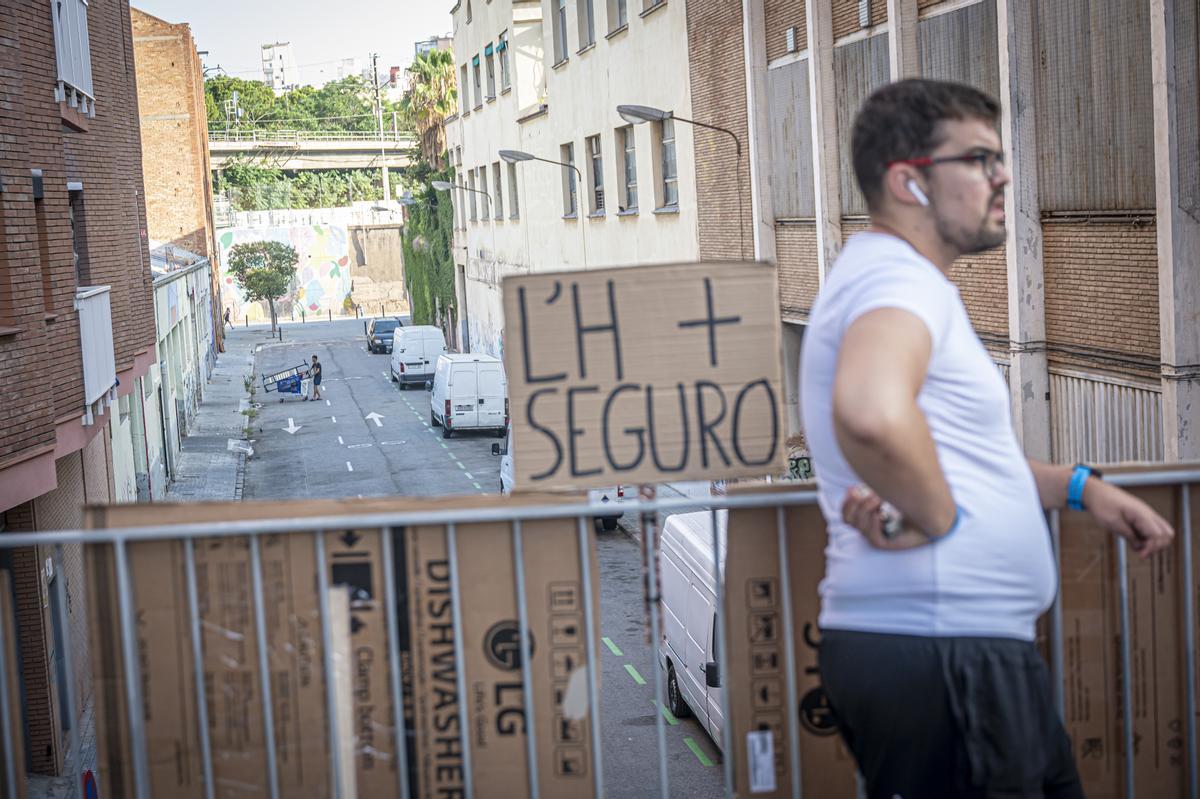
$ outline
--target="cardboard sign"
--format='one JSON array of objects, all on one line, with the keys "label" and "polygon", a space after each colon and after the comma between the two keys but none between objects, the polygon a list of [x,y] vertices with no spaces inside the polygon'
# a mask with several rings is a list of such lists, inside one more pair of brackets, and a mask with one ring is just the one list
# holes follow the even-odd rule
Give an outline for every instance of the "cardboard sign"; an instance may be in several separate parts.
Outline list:
[{"label": "cardboard sign", "polygon": [[715,262],[508,277],[504,280],[505,362],[511,403],[515,481],[521,489],[589,488],[615,484],[718,479],[781,473],[783,468],[782,388],[780,378],[781,338],[775,270],[767,265],[735,262]]}]

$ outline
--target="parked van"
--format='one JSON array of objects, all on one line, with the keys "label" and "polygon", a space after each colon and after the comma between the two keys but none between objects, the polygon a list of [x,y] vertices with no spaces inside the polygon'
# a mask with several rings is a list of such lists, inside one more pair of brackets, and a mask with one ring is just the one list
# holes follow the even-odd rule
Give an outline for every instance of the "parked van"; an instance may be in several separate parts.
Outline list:
[{"label": "parked van", "polygon": [[[660,593],[663,606],[663,626],[659,652],[660,663],[667,675],[667,694],[670,711],[679,719],[693,714],[705,728],[717,746],[721,746],[724,721],[720,693],[721,679],[717,646],[717,626],[719,622],[716,599],[716,562],[713,556],[712,514],[708,511],[669,515],[662,524],[660,569],[661,577]],[[719,556],[723,565],[726,551],[727,511],[719,509],[716,514],[719,534]]]},{"label": "parked van", "polygon": [[502,362],[495,357],[482,354],[441,354],[437,360],[431,387],[431,425],[443,427],[443,437],[449,439],[456,432],[467,430],[491,430],[503,439],[507,434],[509,423],[509,408],[506,379]]},{"label": "parked van", "polygon": [[390,367],[391,378],[393,382],[397,382],[402,390],[413,384],[422,386],[433,378],[435,367],[439,356],[447,353],[446,343],[442,330],[435,326],[422,325],[396,329],[394,334]]},{"label": "parked van", "polygon": [[[603,504],[609,508],[609,513],[592,517],[597,529],[606,532],[614,532],[623,513],[622,505],[625,501],[626,486],[618,485],[602,489],[593,489],[588,492],[589,502],[593,504]],[[492,455],[501,457],[500,470],[500,491],[504,496],[513,493],[515,484],[513,457],[513,435],[510,427],[505,445],[492,444]]]}]

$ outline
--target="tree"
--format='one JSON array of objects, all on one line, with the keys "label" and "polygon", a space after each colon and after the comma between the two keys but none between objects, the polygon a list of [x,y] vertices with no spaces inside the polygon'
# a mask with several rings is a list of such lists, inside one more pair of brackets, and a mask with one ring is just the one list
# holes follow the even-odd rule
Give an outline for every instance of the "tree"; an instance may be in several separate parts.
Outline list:
[{"label": "tree", "polygon": [[418,55],[408,70],[410,78],[410,87],[401,100],[401,109],[418,134],[422,158],[433,167],[440,164],[441,157],[446,148],[444,124],[444,119],[455,111],[457,100],[454,57],[450,51],[434,50]]},{"label": "tree", "polygon": [[289,290],[296,271],[298,255],[295,249],[289,245],[272,241],[260,241],[235,245],[230,251],[228,271],[247,299],[253,302],[265,300],[269,303],[273,332],[276,328],[275,300],[285,295]]}]

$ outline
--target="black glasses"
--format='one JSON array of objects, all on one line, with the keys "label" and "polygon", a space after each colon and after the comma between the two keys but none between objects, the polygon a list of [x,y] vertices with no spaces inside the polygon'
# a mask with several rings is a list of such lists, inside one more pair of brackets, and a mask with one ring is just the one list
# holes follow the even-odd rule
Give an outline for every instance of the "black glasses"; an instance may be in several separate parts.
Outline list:
[{"label": "black glasses", "polygon": [[956,156],[936,157],[923,157],[893,161],[888,164],[889,168],[894,165],[907,165],[917,167],[929,167],[947,163],[978,163],[986,179],[990,181],[995,179],[1004,163],[1004,154],[998,151],[988,150],[978,150],[967,154]]}]

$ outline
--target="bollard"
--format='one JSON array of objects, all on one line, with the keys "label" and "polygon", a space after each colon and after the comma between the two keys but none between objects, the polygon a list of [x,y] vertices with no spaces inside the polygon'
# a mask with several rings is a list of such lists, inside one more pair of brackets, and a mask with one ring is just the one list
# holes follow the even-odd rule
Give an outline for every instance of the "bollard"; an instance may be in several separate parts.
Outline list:
[{"label": "bollard", "polygon": [[332,321],[332,311],[330,308],[328,311],[328,318],[331,323]]},{"label": "bollard", "polygon": [[306,314],[304,309],[302,309],[302,324],[306,324]]},{"label": "bollard", "polygon": [[244,317],[244,327],[248,328],[248,316],[246,317]]}]

